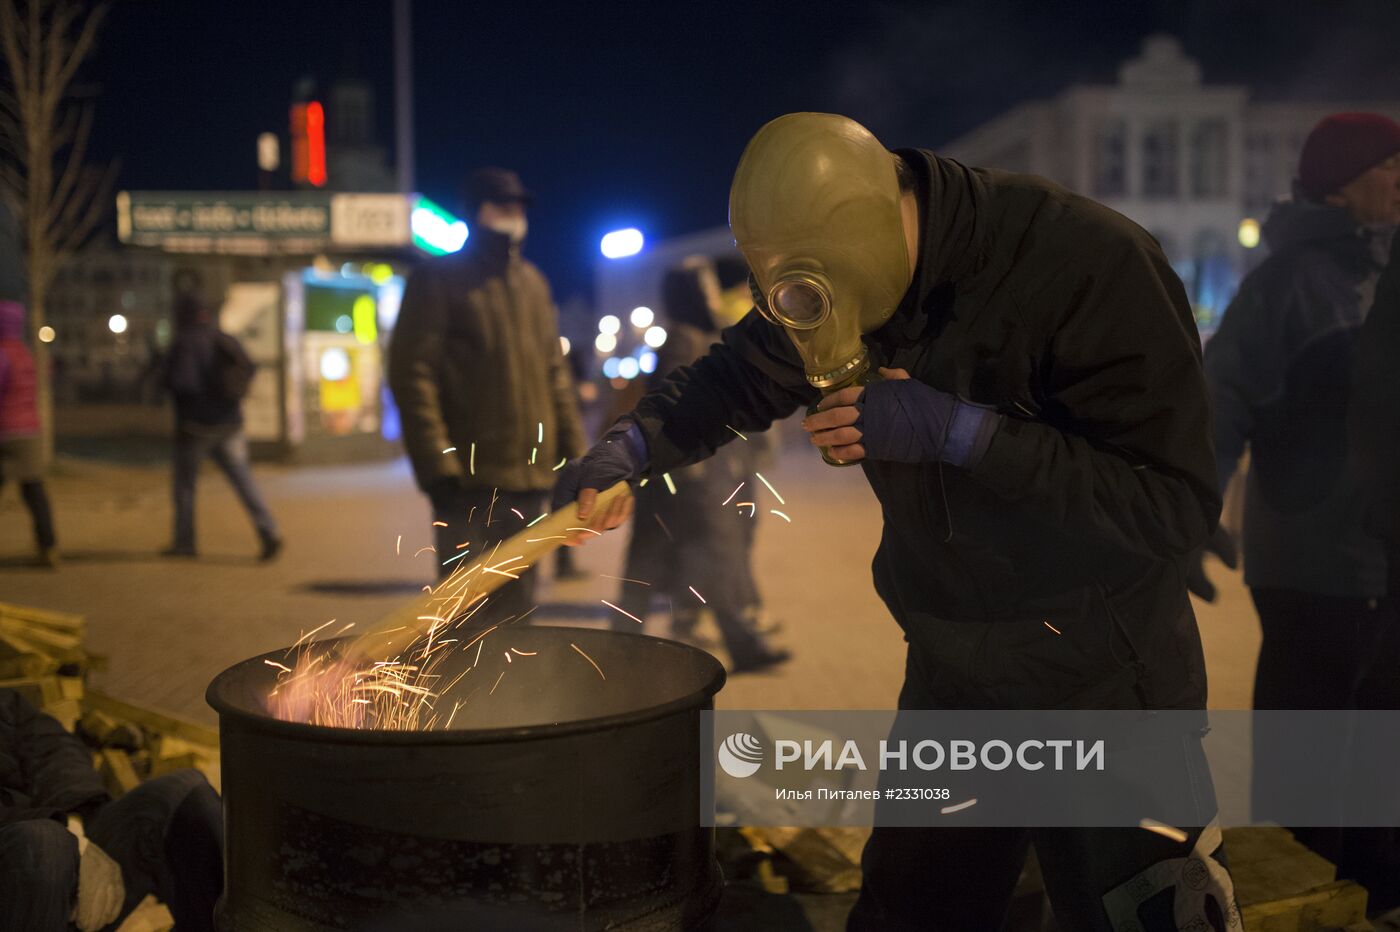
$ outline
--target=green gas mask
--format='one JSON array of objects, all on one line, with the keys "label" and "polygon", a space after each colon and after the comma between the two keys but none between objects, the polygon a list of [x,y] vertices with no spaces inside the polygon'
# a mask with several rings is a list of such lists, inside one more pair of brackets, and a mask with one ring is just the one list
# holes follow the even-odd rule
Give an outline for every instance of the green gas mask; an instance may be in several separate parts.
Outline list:
[{"label": "green gas mask", "polygon": [[730,225],[737,244],[749,264],[756,307],[769,321],[784,328],[802,358],[807,381],[826,394],[873,377],[862,335],[876,330],[891,317],[912,280],[901,209],[901,198],[893,157],[866,128],[843,116],[817,113],[793,113],[768,122],[750,141],[740,160],[730,192]]}]

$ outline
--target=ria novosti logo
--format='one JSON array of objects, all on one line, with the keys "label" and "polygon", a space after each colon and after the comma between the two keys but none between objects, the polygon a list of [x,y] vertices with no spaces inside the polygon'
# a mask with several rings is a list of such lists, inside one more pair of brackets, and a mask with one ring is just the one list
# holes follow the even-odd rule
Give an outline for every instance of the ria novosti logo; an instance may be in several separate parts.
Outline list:
[{"label": "ria novosti logo", "polygon": [[733,733],[723,741],[717,753],[718,762],[722,770],[731,777],[744,778],[752,775],[757,772],[763,762],[763,745],[758,739],[748,733]]}]

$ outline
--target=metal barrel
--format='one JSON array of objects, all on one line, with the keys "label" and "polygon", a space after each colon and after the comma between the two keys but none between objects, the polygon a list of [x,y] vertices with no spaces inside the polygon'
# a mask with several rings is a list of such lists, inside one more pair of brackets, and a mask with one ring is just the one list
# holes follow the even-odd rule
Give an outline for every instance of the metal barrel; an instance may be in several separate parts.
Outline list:
[{"label": "metal barrel", "polygon": [[722,887],[711,830],[700,826],[701,718],[725,680],[716,658],[684,644],[640,635],[566,627],[524,627],[494,632],[481,648],[457,651],[437,669],[445,683],[474,664],[446,699],[460,703],[451,730],[385,731],[322,727],[277,720],[266,708],[278,671],[266,662],[289,663],[285,650],[249,659],[224,671],[209,686],[206,699],[220,715],[226,886],[216,917],[223,932],[295,932],[458,929],[685,930],[710,928]]}]

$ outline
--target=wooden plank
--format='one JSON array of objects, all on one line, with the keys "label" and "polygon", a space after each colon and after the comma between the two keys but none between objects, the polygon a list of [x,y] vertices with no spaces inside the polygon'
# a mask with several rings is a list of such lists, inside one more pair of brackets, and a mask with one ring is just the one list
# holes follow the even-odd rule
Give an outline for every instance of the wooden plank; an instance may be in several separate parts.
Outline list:
[{"label": "wooden plank", "polygon": [[1365,921],[1367,894],[1365,889],[1350,881],[1340,881],[1317,889],[1272,901],[1241,907],[1243,926],[1251,932],[1327,932]]},{"label": "wooden plank", "polygon": [[171,715],[131,704],[115,698],[98,690],[87,689],[84,698],[84,707],[102,712],[111,717],[132,722],[154,732],[176,736],[196,744],[217,748],[219,744],[218,730]]},{"label": "wooden plank", "polygon": [[0,602],[0,620],[10,619],[35,625],[40,625],[54,629],[71,633],[81,633],[85,625],[85,619],[83,615],[44,609],[11,603]]},{"label": "wooden plank", "polygon": [[100,752],[102,765],[100,769],[108,790],[113,798],[117,798],[139,785],[140,781],[126,752],[114,749],[105,749]]}]

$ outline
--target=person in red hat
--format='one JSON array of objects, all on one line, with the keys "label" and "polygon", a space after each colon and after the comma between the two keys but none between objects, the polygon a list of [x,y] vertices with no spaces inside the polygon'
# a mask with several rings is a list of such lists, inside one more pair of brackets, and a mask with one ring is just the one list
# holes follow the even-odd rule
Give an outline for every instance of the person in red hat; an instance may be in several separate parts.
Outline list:
[{"label": "person in red hat", "polygon": [[[1354,363],[1362,325],[1371,308],[1400,215],[1400,124],[1378,113],[1341,113],[1324,118],[1309,135],[1302,150],[1293,199],[1276,205],[1263,227],[1271,256],[1245,279],[1205,352],[1205,369],[1214,407],[1214,437],[1221,489],[1229,482],[1247,443],[1251,451],[1244,519],[1245,580],[1257,609],[1263,636],[1254,690],[1255,709],[1343,709],[1368,707],[1361,685],[1375,662],[1376,647],[1398,623],[1392,598],[1387,598],[1387,560],[1381,541],[1366,528],[1368,501],[1349,452],[1347,432]],[[1356,878],[1367,873],[1363,854],[1349,848],[1340,829],[1297,829],[1300,839],[1338,865],[1341,875]],[[1255,817],[1268,818],[1269,799],[1255,799]],[[1287,761],[1255,761],[1255,770],[1289,766]],[[1336,753],[1344,771],[1344,749],[1310,749],[1310,753]]]}]

